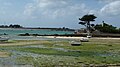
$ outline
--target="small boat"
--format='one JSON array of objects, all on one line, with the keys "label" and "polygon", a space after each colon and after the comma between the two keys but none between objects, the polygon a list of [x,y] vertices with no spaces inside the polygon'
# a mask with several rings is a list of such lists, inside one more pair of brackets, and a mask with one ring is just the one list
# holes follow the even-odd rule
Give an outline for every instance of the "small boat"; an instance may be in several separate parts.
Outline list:
[{"label": "small boat", "polygon": [[0,37],[0,41],[8,41],[10,39],[7,37]]},{"label": "small boat", "polygon": [[79,39],[81,40],[79,41],[84,42],[89,42],[89,38],[85,37],[83,37]]},{"label": "small boat", "polygon": [[73,41],[71,43],[72,46],[80,46],[81,44],[81,42]]},{"label": "small boat", "polygon": [[91,38],[93,36],[89,36],[88,34],[87,38]]}]

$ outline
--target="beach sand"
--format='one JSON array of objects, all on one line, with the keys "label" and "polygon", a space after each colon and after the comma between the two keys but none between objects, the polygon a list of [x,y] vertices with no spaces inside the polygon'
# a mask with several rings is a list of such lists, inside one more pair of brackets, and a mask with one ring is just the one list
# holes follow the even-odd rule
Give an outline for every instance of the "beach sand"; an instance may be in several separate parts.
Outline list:
[{"label": "beach sand", "polygon": [[[45,43],[47,40],[12,40],[16,42],[11,42],[11,41],[8,41],[8,42],[0,42],[0,46],[19,46],[19,45],[34,45],[34,44],[42,44],[42,43]],[[81,38],[84,38],[84,37],[63,37],[63,36],[57,36],[56,38],[55,36],[44,36],[44,38],[51,38],[51,39],[71,39],[71,40],[80,40]],[[92,38],[89,38],[89,40],[92,40],[93,39],[93,40],[106,40],[107,39],[107,40],[120,40],[120,38],[98,38],[98,37],[92,37]],[[85,37],[86,38],[86,37]]]},{"label": "beach sand", "polygon": [[[43,37],[49,38],[53,38],[66,39],[76,39],[87,38],[85,37],[71,37],[59,36],[45,36]],[[100,37],[93,37],[89,39],[120,39],[120,38],[114,38],[106,37],[108,38]]]}]

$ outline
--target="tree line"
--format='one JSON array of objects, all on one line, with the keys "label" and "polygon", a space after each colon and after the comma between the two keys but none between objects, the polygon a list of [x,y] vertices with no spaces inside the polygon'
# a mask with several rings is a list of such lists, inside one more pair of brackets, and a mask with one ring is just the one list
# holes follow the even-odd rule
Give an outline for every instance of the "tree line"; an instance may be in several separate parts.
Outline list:
[{"label": "tree line", "polygon": [[15,25],[11,24],[9,25],[0,25],[0,28],[24,28],[20,25],[16,24]]},{"label": "tree line", "polygon": [[109,33],[120,34],[120,28],[118,28],[112,25],[108,24],[103,21],[103,23],[101,24],[96,24],[94,28],[99,31],[105,33]]}]

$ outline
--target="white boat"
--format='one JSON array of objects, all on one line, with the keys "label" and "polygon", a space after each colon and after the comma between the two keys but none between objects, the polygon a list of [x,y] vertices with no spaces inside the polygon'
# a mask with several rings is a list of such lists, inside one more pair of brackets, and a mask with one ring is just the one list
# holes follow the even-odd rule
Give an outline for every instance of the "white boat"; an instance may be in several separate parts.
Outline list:
[{"label": "white boat", "polygon": [[8,41],[10,39],[7,37],[0,37],[0,41]]},{"label": "white boat", "polygon": [[81,37],[80,40],[82,42],[89,42],[89,38],[85,37]]},{"label": "white boat", "polygon": [[71,44],[73,46],[80,46],[81,44],[81,42],[76,41],[72,41]]}]

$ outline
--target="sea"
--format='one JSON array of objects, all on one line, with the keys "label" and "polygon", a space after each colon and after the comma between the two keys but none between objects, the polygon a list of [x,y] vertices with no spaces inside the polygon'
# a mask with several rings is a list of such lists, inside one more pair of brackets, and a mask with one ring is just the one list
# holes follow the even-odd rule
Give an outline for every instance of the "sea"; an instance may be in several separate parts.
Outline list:
[{"label": "sea", "polygon": [[42,38],[38,37],[40,38],[34,37],[29,37],[31,36],[27,37],[23,36],[17,36],[20,34],[26,34],[24,33],[35,34],[45,35],[58,34],[72,34],[75,32],[73,31],[63,31],[59,30],[45,29],[27,29],[13,28],[0,28],[0,36],[5,37],[9,37],[9,38],[14,40],[15,39],[44,39]]}]

